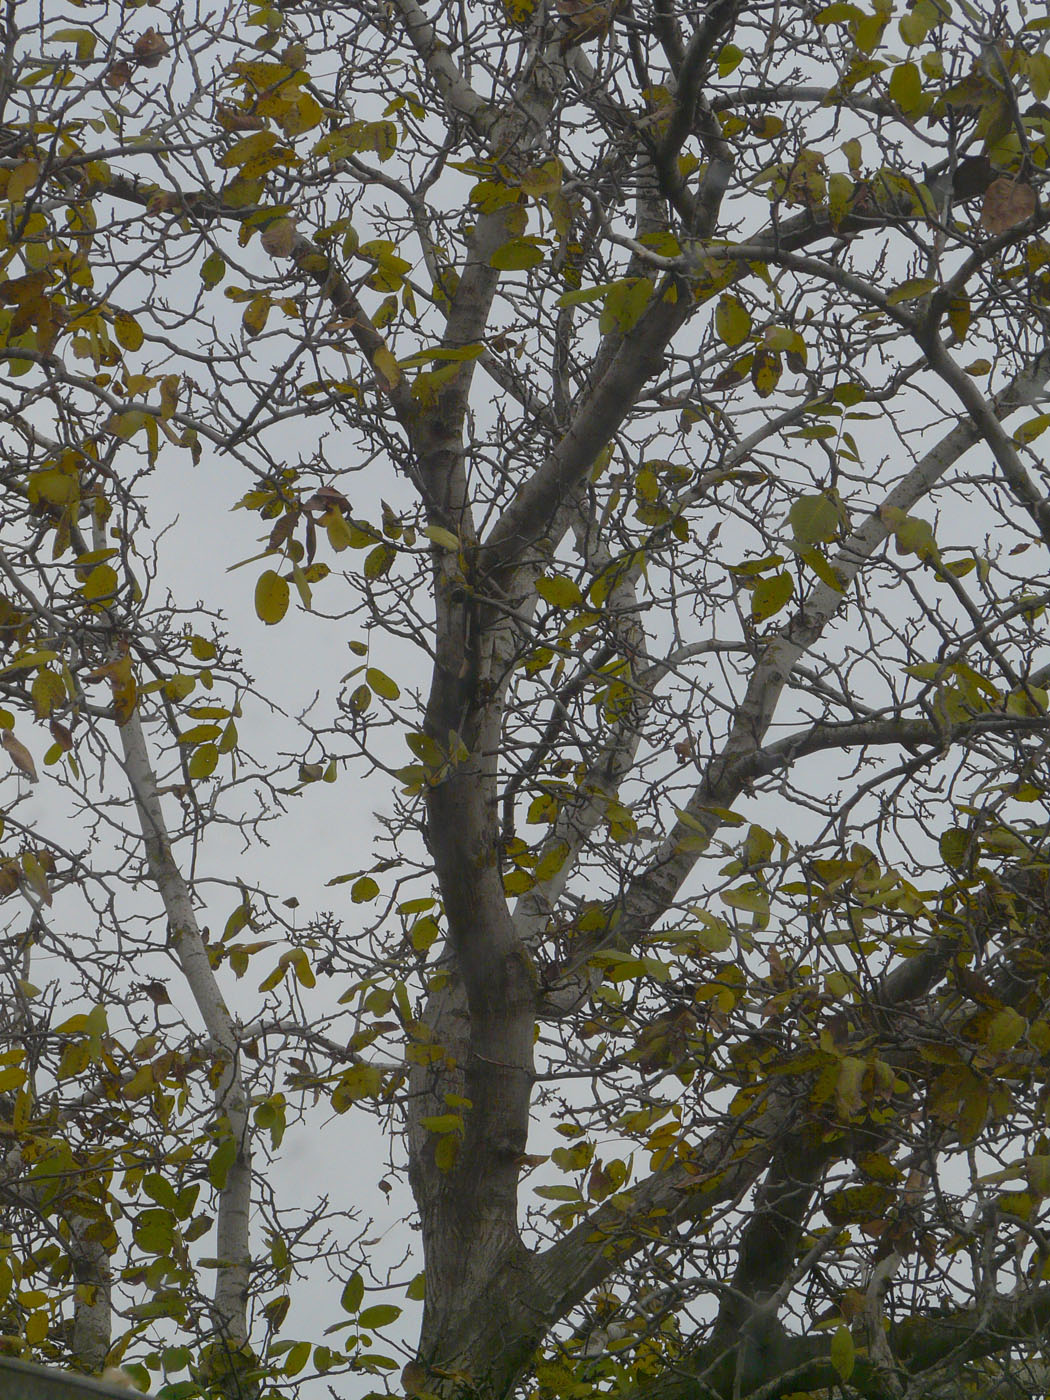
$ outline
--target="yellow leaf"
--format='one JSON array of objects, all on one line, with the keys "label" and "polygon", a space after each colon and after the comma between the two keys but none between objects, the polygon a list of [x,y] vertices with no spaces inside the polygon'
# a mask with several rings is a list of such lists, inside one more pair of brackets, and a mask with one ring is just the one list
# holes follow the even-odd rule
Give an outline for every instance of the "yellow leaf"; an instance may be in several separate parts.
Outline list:
[{"label": "yellow leaf", "polygon": [[848,1327],[840,1326],[833,1335],[830,1348],[830,1359],[833,1367],[843,1382],[848,1380],[853,1371],[855,1362],[855,1347],[852,1335]]},{"label": "yellow leaf", "polygon": [[375,668],[368,668],[365,673],[367,683],[378,696],[391,701],[397,700],[400,695],[400,690],[396,683],[383,672]]},{"label": "yellow leaf", "polygon": [[746,340],[751,330],[752,319],[750,314],[737,297],[727,294],[720,299],[715,315],[715,330],[720,339],[731,348],[735,348]]},{"label": "yellow leaf", "polygon": [[255,607],[257,615],[266,625],[273,625],[281,621],[288,609],[290,598],[289,584],[273,570],[266,570],[260,577],[255,588]]},{"label": "yellow leaf", "polygon": [[544,576],[536,581],[535,588],[540,597],[553,606],[564,609],[580,606],[583,600],[580,588],[573,580],[562,576]]},{"label": "yellow leaf", "polygon": [[117,590],[119,580],[116,572],[110,565],[102,563],[91,570],[81,589],[84,598],[89,601],[93,601],[101,599],[112,599]]},{"label": "yellow leaf", "polygon": [[374,352],[372,359],[372,366],[380,382],[380,387],[389,393],[400,382],[402,374],[396,358],[392,352],[386,346],[382,346]]},{"label": "yellow leaf", "polygon": [[762,621],[775,615],[788,603],[794,592],[794,584],[791,575],[785,571],[768,578],[761,579],[756,585],[752,593],[751,613],[754,620]]},{"label": "yellow leaf", "polygon": [[919,70],[915,63],[906,62],[894,68],[889,81],[889,95],[905,115],[913,114],[922,104],[922,85]]},{"label": "yellow leaf", "polygon": [[782,372],[781,359],[779,353],[763,345],[756,353],[752,364],[751,375],[752,384],[760,397],[768,397],[776,387]]},{"label": "yellow leaf", "polygon": [[242,318],[242,324],[246,333],[251,336],[258,335],[265,328],[271,305],[269,297],[263,293],[253,297],[245,309]]},{"label": "yellow leaf", "polygon": [[117,313],[114,319],[114,331],[118,342],[124,349],[135,351],[139,349],[143,343],[144,335],[139,323],[129,313],[122,311]]}]

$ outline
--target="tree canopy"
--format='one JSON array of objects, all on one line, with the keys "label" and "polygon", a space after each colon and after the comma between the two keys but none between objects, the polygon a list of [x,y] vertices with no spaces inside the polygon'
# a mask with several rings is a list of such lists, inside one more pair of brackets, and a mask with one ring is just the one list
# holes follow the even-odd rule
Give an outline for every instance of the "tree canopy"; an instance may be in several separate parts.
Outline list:
[{"label": "tree canopy", "polygon": [[[1050,975],[1047,492],[1049,21],[1038,5],[902,0],[223,0],[215,7],[9,0],[0,69],[0,743],[3,747],[0,1340],[9,1354],[96,1374],[111,1365],[168,1400],[385,1395],[461,1400],[776,1400],[811,1396],[903,1400],[1043,1395],[1050,1306]],[[323,1155],[327,1124],[368,1114],[389,1155],[382,1187],[414,1203],[394,1245],[370,1235],[361,1173],[338,1161],[323,1201],[296,1201],[280,1156],[294,1140]],[[222,548],[227,511],[249,519],[259,546],[201,599],[186,520]],[[284,862],[291,828],[311,834],[319,860],[305,875]],[[298,691],[296,719],[269,711],[276,675]],[[303,661],[306,626],[336,667]],[[270,677],[242,659],[265,632]]]}]

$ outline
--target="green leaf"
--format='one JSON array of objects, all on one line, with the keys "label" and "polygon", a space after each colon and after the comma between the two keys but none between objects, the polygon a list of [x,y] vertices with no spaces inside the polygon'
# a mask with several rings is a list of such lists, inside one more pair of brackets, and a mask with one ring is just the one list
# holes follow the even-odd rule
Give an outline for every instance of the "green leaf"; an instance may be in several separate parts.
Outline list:
[{"label": "green leaf", "polygon": [[492,267],[504,271],[527,270],[544,263],[545,251],[529,238],[515,238],[504,244],[493,253],[489,260]]},{"label": "green leaf", "polygon": [[398,700],[401,692],[397,684],[383,672],[375,668],[366,668],[365,677],[368,684],[374,692],[382,698],[392,701]]},{"label": "green leaf", "polygon": [[288,1352],[281,1370],[283,1375],[291,1377],[302,1371],[308,1362],[311,1350],[311,1344],[305,1340],[295,1344]]},{"label": "green leaf", "polygon": [[362,876],[354,882],[351,888],[351,898],[354,903],[362,903],[371,901],[379,894],[380,888],[377,882],[370,876]]},{"label": "green leaf", "polygon": [[987,1049],[993,1053],[1002,1053],[1009,1050],[1021,1039],[1027,1028],[1027,1020],[1012,1008],[1006,1007],[993,1015],[989,1021],[985,1043]]},{"label": "green leaf", "polygon": [[964,829],[955,827],[947,830],[941,835],[939,842],[939,849],[943,860],[950,866],[956,868],[962,867],[966,864],[973,845],[972,834]]},{"label": "green leaf", "polygon": [[840,524],[840,514],[837,502],[825,492],[800,496],[789,509],[788,518],[792,530],[795,546],[800,550],[808,550],[815,545],[828,542],[834,539]]},{"label": "green leaf", "polygon": [[744,52],[734,44],[726,43],[719,52],[717,62],[719,76],[724,78],[734,71],[744,59]]},{"label": "green leaf", "polygon": [[198,780],[209,777],[214,771],[218,762],[218,750],[215,744],[207,743],[197,747],[186,768],[191,779]]},{"label": "green leaf", "polygon": [[201,280],[206,288],[211,289],[222,281],[226,273],[226,263],[219,251],[213,251],[203,262],[200,272]]},{"label": "green leaf", "polygon": [[273,570],[266,570],[259,578],[255,591],[255,608],[258,618],[268,625],[274,625],[280,622],[287,612],[290,599],[290,591],[288,583]]},{"label": "green leaf", "polygon": [[855,1344],[849,1328],[841,1325],[832,1336],[830,1348],[830,1359],[833,1367],[843,1382],[848,1380],[853,1371],[855,1363]]},{"label": "green leaf", "polygon": [[794,581],[789,573],[782,572],[767,578],[763,578],[756,584],[751,596],[751,615],[754,620],[762,621],[777,614],[790,600],[794,592]]},{"label": "green leaf", "polygon": [[365,1288],[363,1279],[360,1272],[355,1272],[347,1281],[341,1295],[340,1304],[344,1311],[352,1314],[358,1311],[364,1296]]},{"label": "green leaf", "polygon": [[905,115],[910,115],[918,110],[922,105],[922,79],[917,65],[909,61],[899,65],[894,68],[889,81],[889,95]]},{"label": "green leaf", "polygon": [[208,1163],[207,1170],[210,1183],[217,1190],[223,1190],[226,1184],[230,1170],[236,1160],[237,1151],[235,1142],[231,1136],[226,1136],[220,1142]]},{"label": "green leaf", "polygon": [[367,580],[374,581],[384,575],[389,569],[396,556],[396,550],[390,545],[386,543],[380,543],[366,557],[364,563],[364,575]]},{"label": "green leaf", "polygon": [[937,280],[930,278],[909,279],[892,290],[886,298],[887,304],[893,306],[922,297],[933,291],[938,285]]},{"label": "green leaf", "polygon": [[378,1304],[363,1310],[358,1320],[358,1324],[362,1329],[366,1328],[377,1329],[396,1321],[401,1315],[402,1309],[394,1304]]}]

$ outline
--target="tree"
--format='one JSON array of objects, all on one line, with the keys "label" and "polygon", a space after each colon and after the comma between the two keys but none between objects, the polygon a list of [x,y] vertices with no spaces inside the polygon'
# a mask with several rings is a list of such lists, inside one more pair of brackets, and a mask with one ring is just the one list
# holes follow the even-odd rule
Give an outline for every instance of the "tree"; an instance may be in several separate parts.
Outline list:
[{"label": "tree", "polygon": [[[338,1395],[664,1400],[1037,1395],[1048,1387],[1041,1341],[1050,1316],[1047,831],[1046,470],[1050,246],[1042,197],[1050,133],[1048,21],[1017,7],[930,0],[855,4],[546,0],[232,0],[224,11],[13,4],[2,72],[2,742],[11,766],[4,783],[3,1328],[9,1351],[94,1372],[116,1362],[165,1396],[284,1396],[317,1375]],[[314,1131],[332,1115],[373,1113],[411,1187],[423,1250],[383,1273],[346,1196],[292,1223],[271,1167],[285,1131]],[[191,463],[222,457],[229,496],[185,505],[200,520],[235,507],[258,518],[262,550],[205,601],[162,531]],[[296,618],[312,610],[355,659],[336,696],[305,687],[294,737],[257,758],[268,680],[251,681],[235,643],[267,624],[275,665],[294,668]],[[376,850],[307,895],[280,863],[282,831],[362,808],[386,811]],[[328,1265],[345,1322],[310,1338],[285,1327],[297,1278]],[[399,1356],[399,1308],[423,1301],[419,1341]],[[274,822],[268,875],[246,874]],[[257,621],[223,624],[253,588]]]}]

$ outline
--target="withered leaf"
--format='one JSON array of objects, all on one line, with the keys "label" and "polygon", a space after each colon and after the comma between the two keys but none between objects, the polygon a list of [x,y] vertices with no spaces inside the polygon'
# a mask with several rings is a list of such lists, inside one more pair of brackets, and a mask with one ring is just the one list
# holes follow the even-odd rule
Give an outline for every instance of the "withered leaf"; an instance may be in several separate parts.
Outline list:
[{"label": "withered leaf", "polygon": [[1034,213],[1036,205],[1036,195],[1033,187],[1020,179],[1014,180],[1007,177],[999,177],[989,185],[984,198],[980,219],[980,226],[993,236],[1003,233],[1024,222]]},{"label": "withered leaf", "polygon": [[106,71],[104,79],[106,86],[115,89],[122,88],[130,82],[133,72],[132,64],[124,58],[115,63]]},{"label": "withered leaf", "polygon": [[273,257],[290,257],[294,247],[297,234],[295,221],[286,217],[275,220],[266,226],[261,235],[261,244],[265,251]]},{"label": "withered leaf", "polygon": [[4,730],[0,735],[0,744],[7,752],[15,768],[35,783],[39,780],[33,758],[26,746],[19,741],[10,730]]},{"label": "withered leaf", "polygon": [[154,28],[150,26],[134,43],[132,52],[135,61],[141,66],[149,68],[157,67],[170,50],[167,39]]}]

